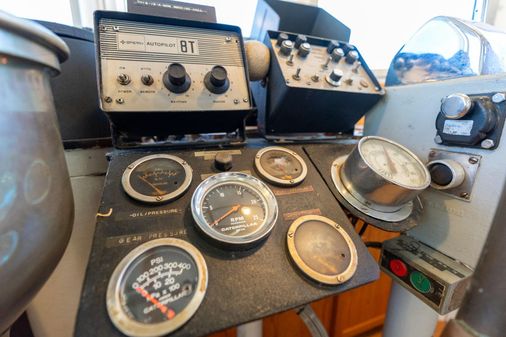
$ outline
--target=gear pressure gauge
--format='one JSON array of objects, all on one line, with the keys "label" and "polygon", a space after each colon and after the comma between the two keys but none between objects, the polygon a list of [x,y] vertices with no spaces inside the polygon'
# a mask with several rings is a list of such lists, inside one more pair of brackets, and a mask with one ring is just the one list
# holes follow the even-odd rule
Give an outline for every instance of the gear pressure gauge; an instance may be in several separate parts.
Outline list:
[{"label": "gear pressure gauge", "polygon": [[193,195],[191,205],[192,213],[197,226],[207,238],[226,247],[233,248],[246,248],[260,242],[269,235],[277,219],[278,209],[276,200],[271,190],[260,180],[250,175],[237,172],[228,172],[214,175],[205,180],[198,186]]},{"label": "gear pressure gauge", "polygon": [[409,217],[413,210],[414,204],[413,200],[425,189],[431,184],[430,174],[423,163],[413,153],[403,146],[385,138],[371,136],[362,138],[348,157],[340,157],[335,160],[332,167],[332,178],[337,189],[343,198],[357,210],[374,218],[389,222],[401,221]]},{"label": "gear pressure gauge", "polygon": [[333,221],[323,216],[310,215],[303,216],[295,220],[290,227],[287,234],[287,243],[289,252],[293,261],[304,274],[314,280],[324,284],[335,285],[343,283],[350,279],[354,274],[356,270],[358,261],[356,248],[351,238],[343,228]]},{"label": "gear pressure gauge", "polygon": [[122,185],[126,193],[131,197],[137,200],[150,203],[160,203],[169,201],[178,197],[186,191],[190,185],[192,180],[192,169],[185,161],[178,157],[164,154],[157,154],[143,157],[129,165],[125,170],[122,177]]},{"label": "gear pressure gauge", "polygon": [[194,246],[187,242],[179,239],[168,238],[150,241],[139,246],[126,255],[113,272],[108,285],[107,294],[107,311],[112,322],[120,331],[129,336],[136,337],[147,337],[162,336],[170,333],[181,327],[195,314],[203,299],[206,291],[208,278],[206,264],[202,255]]},{"label": "gear pressure gauge", "polygon": [[305,178],[307,174],[307,167],[303,159],[295,152],[282,147],[276,147],[266,147],[258,152],[255,157],[255,168],[261,177],[272,184],[284,186],[293,186],[301,183]]}]

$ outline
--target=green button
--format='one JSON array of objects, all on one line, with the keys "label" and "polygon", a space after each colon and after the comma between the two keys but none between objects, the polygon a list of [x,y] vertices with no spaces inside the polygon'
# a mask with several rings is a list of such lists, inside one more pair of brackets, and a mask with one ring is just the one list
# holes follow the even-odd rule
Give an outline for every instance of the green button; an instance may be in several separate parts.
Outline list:
[{"label": "green button", "polygon": [[432,288],[431,281],[423,274],[417,271],[413,271],[410,275],[410,281],[414,288],[420,292],[423,293],[428,293],[430,292]]}]

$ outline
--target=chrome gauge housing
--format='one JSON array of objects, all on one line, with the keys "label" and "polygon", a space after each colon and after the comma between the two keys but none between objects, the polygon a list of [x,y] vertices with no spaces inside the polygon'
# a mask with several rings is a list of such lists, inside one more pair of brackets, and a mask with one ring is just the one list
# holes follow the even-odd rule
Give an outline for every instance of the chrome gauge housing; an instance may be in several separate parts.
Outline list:
[{"label": "chrome gauge housing", "polygon": [[229,248],[248,248],[262,242],[271,232],[277,220],[278,210],[277,202],[273,193],[262,181],[248,174],[237,172],[227,172],[214,175],[203,181],[196,189],[193,195],[191,203],[192,215],[199,230],[203,233],[205,237],[222,246]]}]

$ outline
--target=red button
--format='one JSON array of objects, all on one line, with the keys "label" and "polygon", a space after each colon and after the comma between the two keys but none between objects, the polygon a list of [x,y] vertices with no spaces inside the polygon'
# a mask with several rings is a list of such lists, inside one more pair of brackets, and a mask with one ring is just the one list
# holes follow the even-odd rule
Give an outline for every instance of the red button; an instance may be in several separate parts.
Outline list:
[{"label": "red button", "polygon": [[391,259],[389,263],[390,270],[397,276],[399,277],[403,277],[407,275],[408,271],[408,269],[405,263],[402,261],[398,259]]}]

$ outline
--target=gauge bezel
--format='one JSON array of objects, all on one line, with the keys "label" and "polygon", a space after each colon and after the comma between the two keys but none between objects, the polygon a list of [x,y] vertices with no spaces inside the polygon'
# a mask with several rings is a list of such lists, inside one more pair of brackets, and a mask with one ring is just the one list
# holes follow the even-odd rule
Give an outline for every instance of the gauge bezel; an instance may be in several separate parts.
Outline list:
[{"label": "gauge bezel", "polygon": [[[271,232],[277,220],[278,212],[278,207],[276,199],[273,193],[264,182],[253,176],[239,172],[227,172],[214,175],[206,179],[196,188],[191,201],[191,205],[192,215],[198,228],[209,238],[223,245],[234,247],[249,246],[259,242],[266,238]],[[262,228],[248,235],[235,237],[222,234],[210,227],[205,218],[203,212],[203,203],[206,196],[212,189],[218,186],[228,184],[237,184],[245,186],[252,189],[259,194],[265,203],[265,217]]]},{"label": "gauge bezel", "polygon": [[[307,175],[308,170],[305,162],[302,157],[295,152],[286,148],[282,147],[275,146],[271,146],[259,150],[255,156],[254,166],[260,176],[264,179],[273,184],[283,186],[295,186],[303,182]],[[286,153],[289,155],[291,155],[301,164],[302,170],[301,174],[296,179],[288,180],[281,179],[271,175],[262,167],[261,162],[261,157],[269,151],[278,151]]]},{"label": "gauge bezel", "polygon": [[[402,145],[390,140],[383,137],[375,136],[367,136],[360,139],[357,146],[361,159],[367,164],[368,168],[383,179],[393,184],[409,190],[417,190],[419,191],[424,190],[430,185],[431,181],[430,174],[426,168],[425,164],[411,151]],[[424,183],[417,186],[412,186],[403,184],[396,181],[387,177],[382,174],[375,168],[374,168],[370,162],[362,152],[362,145],[371,140],[377,140],[385,142],[390,144],[402,150],[408,154],[419,166],[425,174],[425,179]]]},{"label": "gauge bezel", "polygon": [[[116,267],[109,281],[107,290],[106,301],[107,312],[113,324],[123,333],[132,337],[156,337],[166,335],[178,329],[186,323],[196,312],[200,306],[207,290],[208,276],[207,266],[203,256],[198,249],[188,242],[179,239],[169,238],[163,238],[149,241],[135,248],[124,257]],[[120,294],[123,282],[132,263],[139,257],[150,250],[162,246],[169,246],[178,248],[184,251],[194,260],[199,276],[198,284],[192,298],[186,307],[172,319],[164,322],[152,324],[147,324],[139,322],[131,318],[122,310]]]},{"label": "gauge bezel", "polygon": [[[327,217],[316,215],[307,215],[297,218],[290,226],[287,233],[287,244],[290,257],[297,267],[306,275],[310,278],[318,282],[328,285],[339,285],[349,280],[356,272],[358,261],[358,256],[355,244],[354,243],[348,233],[338,224]],[[326,224],[335,230],[338,234],[342,236],[348,245],[351,256],[349,265],[344,271],[338,274],[330,275],[323,274],[316,271],[305,263],[300,256],[295,245],[295,238],[297,229],[307,221],[317,221]]]},{"label": "gauge bezel", "polygon": [[[124,191],[131,197],[136,200],[148,203],[164,203],[175,199],[182,195],[189,187],[192,181],[193,175],[193,170],[187,162],[176,156],[165,154],[155,154],[151,155],[145,156],[133,162],[124,170],[121,181]],[[168,159],[176,162],[183,167],[185,174],[185,178],[179,188],[172,192],[161,196],[150,196],[137,192],[132,186],[130,180],[131,175],[139,165],[151,160],[155,160],[158,159]]]}]

